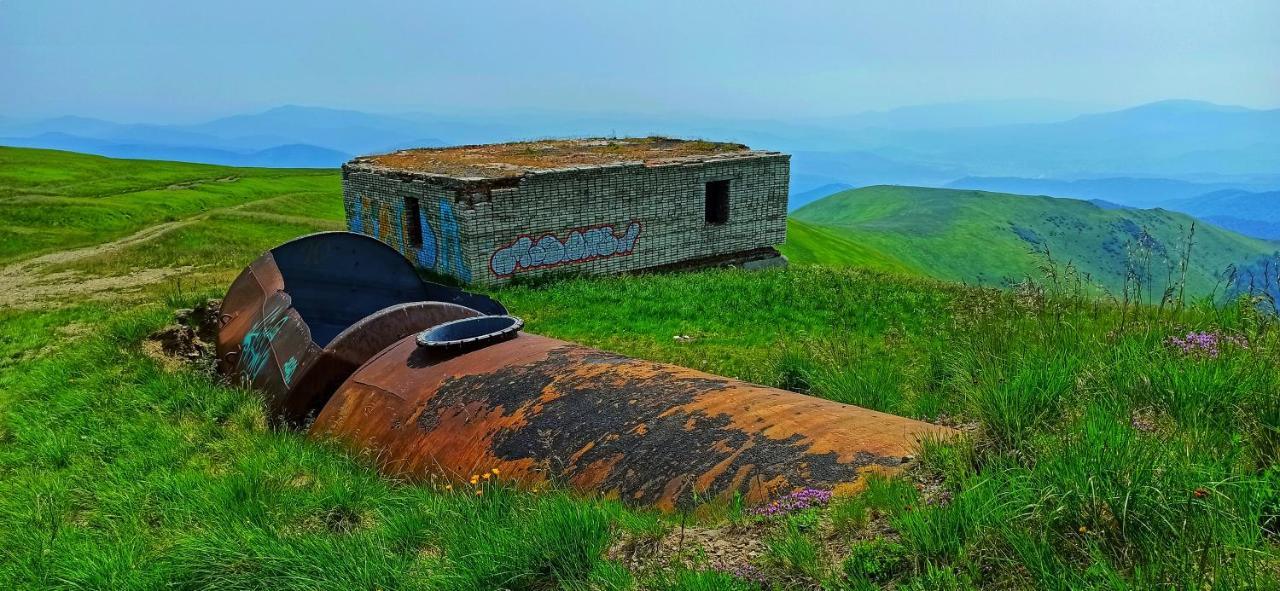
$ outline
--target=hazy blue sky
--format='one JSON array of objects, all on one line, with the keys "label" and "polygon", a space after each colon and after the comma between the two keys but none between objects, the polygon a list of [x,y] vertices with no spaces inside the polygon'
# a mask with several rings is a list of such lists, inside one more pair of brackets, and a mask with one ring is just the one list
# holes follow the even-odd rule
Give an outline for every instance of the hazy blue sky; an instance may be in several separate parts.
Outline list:
[{"label": "hazy blue sky", "polygon": [[592,0],[526,2],[374,0],[337,2],[309,0],[0,0],[0,116],[79,114],[129,120],[171,121],[250,111],[287,103],[386,111],[484,112],[535,109],[774,117],[819,116],[913,104],[981,99],[1053,98],[1111,107],[1167,98],[1189,98],[1259,107],[1280,107],[1280,0],[1185,0],[1156,2],[1119,0],[859,1],[702,0],[615,2]]}]

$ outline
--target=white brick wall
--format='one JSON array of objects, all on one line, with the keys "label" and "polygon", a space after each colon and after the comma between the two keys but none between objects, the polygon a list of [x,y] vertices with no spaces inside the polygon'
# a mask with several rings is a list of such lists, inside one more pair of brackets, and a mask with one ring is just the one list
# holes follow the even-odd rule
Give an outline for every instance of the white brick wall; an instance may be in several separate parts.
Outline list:
[{"label": "white brick wall", "polygon": [[[528,173],[512,186],[476,191],[474,183],[428,175],[381,171],[357,165],[344,167],[343,191],[349,229],[378,237],[399,250],[422,268],[457,277],[467,283],[498,284],[517,276],[562,272],[608,274],[679,263],[778,245],[785,240],[789,157],[783,154],[755,153],[735,158],[659,165],[626,164]],[[706,182],[730,179],[729,222],[710,226],[704,218]],[[423,217],[424,245],[410,249],[404,219],[405,197],[418,197]]]}]

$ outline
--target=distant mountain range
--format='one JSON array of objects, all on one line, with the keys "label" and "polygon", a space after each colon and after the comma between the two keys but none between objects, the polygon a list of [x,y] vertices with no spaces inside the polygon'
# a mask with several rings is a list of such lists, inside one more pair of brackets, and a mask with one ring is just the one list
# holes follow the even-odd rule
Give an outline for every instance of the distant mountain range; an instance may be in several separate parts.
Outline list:
[{"label": "distant mountain range", "polygon": [[[730,140],[796,153],[796,176],[813,176],[812,185],[795,187],[804,191],[832,181],[863,185],[868,177],[877,182],[902,182],[902,177],[953,180],[967,176],[1078,178],[1110,176],[1153,176],[1186,180],[1205,174],[1229,175],[1220,182],[1235,183],[1244,175],[1276,175],[1280,165],[1280,110],[1257,110],[1175,99],[1117,111],[1091,112],[1097,107],[1052,101],[982,101],[905,107],[841,117],[776,120],[723,119],[676,115],[525,113],[455,116],[414,113],[387,115],[314,107],[286,106],[189,125],[123,124],[76,116],[34,121],[0,120],[0,142],[36,146],[42,136],[63,146],[82,138],[90,150],[119,145],[166,148],[214,149],[244,154],[285,145],[307,145],[346,154],[361,154],[414,146],[503,141],[551,136],[670,134]],[[863,179],[839,178],[859,174]]]},{"label": "distant mountain range", "polygon": [[1169,202],[1164,206],[1170,209],[1186,213],[1228,229],[1247,235],[1271,239],[1280,240],[1280,191],[1262,192],[1252,192],[1237,190],[1222,190],[1186,199]]},{"label": "distant mountain range", "polygon": [[121,158],[174,161],[239,166],[294,168],[327,168],[337,166],[349,159],[351,154],[307,144],[285,144],[257,150],[247,149],[223,149],[205,146],[127,143],[127,138],[115,141],[83,137],[60,133],[46,133],[28,138],[0,138],[0,144],[16,147],[47,148]]},{"label": "distant mountain range", "polygon": [[[1126,206],[1144,208],[1165,206],[1169,203],[1223,190],[1237,190],[1243,183],[1207,183],[1161,178],[1143,178],[1125,177],[1066,180],[1043,178],[1036,179],[1012,177],[963,177],[944,184],[944,188],[969,189],[1031,195],[1043,195],[1081,199],[1099,199]],[[1271,185],[1259,184],[1257,188],[1265,188]]]},{"label": "distant mountain range", "polygon": [[1066,121],[942,130],[895,131],[867,130],[851,137],[851,149],[875,148],[875,152],[884,157],[966,169],[968,176],[1001,176],[1065,178],[1083,178],[1113,176],[1150,176],[1188,180],[1207,174],[1241,177],[1258,174],[1273,175],[1280,170],[1280,109],[1256,110],[1192,101],[1163,101],[1117,111],[1084,115]]},{"label": "distant mountain range", "polygon": [[830,183],[803,192],[791,194],[788,203],[789,210],[794,210],[833,194],[855,188],[854,186],[844,183]]},{"label": "distant mountain range", "polygon": [[[1124,110],[1079,116],[1065,121],[943,129],[900,129],[868,128],[848,131],[844,152],[824,151],[821,158],[799,151],[793,161],[793,189],[799,193],[826,184],[843,182],[857,186],[870,185],[863,179],[876,178],[878,183],[952,187],[1101,199],[1124,205],[1143,207],[1165,206],[1167,202],[1225,189],[1264,191],[1280,189],[1280,110],[1256,110],[1190,101],[1164,101]],[[866,153],[875,154],[876,161],[859,156]]]},{"label": "distant mountain range", "polygon": [[1085,113],[1102,112],[1108,110],[1100,105],[1079,102],[1038,99],[1011,99],[1003,100],[968,101],[905,106],[884,110],[870,111],[842,117],[829,117],[804,120],[808,125],[830,129],[844,130],[873,128],[907,130],[939,130],[1066,121]]},{"label": "distant mountain range", "polygon": [[401,118],[338,110],[290,106],[277,108],[258,114],[233,116],[193,125],[122,124],[80,117],[64,117],[32,122],[0,121],[0,145],[59,149],[115,157],[181,161],[228,165],[274,167],[336,167],[357,154],[388,151],[407,147],[444,145],[442,141],[430,136],[431,125]]},{"label": "distant mountain range", "polygon": [[1268,238],[1277,237],[1275,209],[1235,209],[1242,201],[1195,207],[1190,200],[1225,190],[1263,194],[1280,189],[1280,110],[1259,110],[1182,100],[1163,101],[1120,110],[1097,112],[1095,106],[1052,101],[980,101],[904,107],[840,117],[757,120],[618,114],[511,113],[483,116],[440,115],[417,113],[387,115],[315,107],[289,106],[186,125],[123,124],[78,116],[32,121],[0,119],[0,145],[51,148],[119,157],[270,167],[335,167],[354,156],[409,147],[518,140],[552,136],[667,135],[721,139],[792,152],[792,209],[848,187],[884,184],[943,187],[1080,198],[1125,207],[1158,207],[1191,213],[1226,228]]},{"label": "distant mountain range", "polygon": [[[875,186],[839,192],[794,211],[784,252],[796,263],[846,264],[927,275],[943,279],[999,286],[1029,278],[1046,281],[1042,267],[1051,255],[1061,274],[1069,263],[1098,288],[1119,296],[1135,272],[1143,280],[1145,293],[1157,302],[1172,278],[1180,275],[1178,268],[1193,219],[1184,214],[1157,209],[1103,209],[1087,201],[963,190],[896,186]],[[1254,239],[1212,226],[1200,225],[1196,230],[1187,273],[1186,292],[1189,296],[1221,295],[1241,286],[1227,285],[1227,269],[1236,268],[1239,276],[1277,261],[1280,244]]]}]

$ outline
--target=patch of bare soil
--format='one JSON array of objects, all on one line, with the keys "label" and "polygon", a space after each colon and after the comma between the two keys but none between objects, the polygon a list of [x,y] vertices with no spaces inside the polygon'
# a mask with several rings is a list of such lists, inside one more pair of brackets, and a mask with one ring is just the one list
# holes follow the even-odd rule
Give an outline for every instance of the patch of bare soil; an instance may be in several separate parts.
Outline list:
[{"label": "patch of bare soil", "polygon": [[167,190],[178,190],[194,188],[209,183],[219,183],[223,184],[238,181],[240,177],[232,176],[213,179],[203,179],[171,184],[166,187]]},{"label": "patch of bare soil", "polygon": [[727,523],[712,527],[697,525],[676,526],[659,538],[624,536],[608,551],[609,558],[622,563],[634,572],[650,572],[678,567],[693,568],[712,568],[729,572],[745,572],[755,569],[754,565],[765,551],[763,540],[770,525],[763,522]]},{"label": "patch of bare soil", "polygon": [[[749,517],[743,520],[707,525],[676,525],[658,536],[630,534],[622,535],[607,552],[608,557],[625,565],[633,572],[651,575],[665,573],[675,569],[710,570],[722,571],[761,584],[762,588],[813,589],[825,588],[820,580],[810,575],[791,571],[772,563],[766,544],[770,538],[781,534],[791,517]],[[879,509],[867,507],[863,524],[839,532],[829,514],[824,511],[805,526],[807,537],[818,546],[819,560],[830,568],[837,568],[848,554],[852,545],[868,540],[899,541],[899,533],[890,525],[891,516]],[[931,472],[917,462],[913,462],[902,476],[912,483],[919,494],[918,503],[929,506],[949,504],[952,496],[939,475]],[[841,500],[861,493],[861,488],[838,495]]]},{"label": "patch of bare soil", "polygon": [[72,298],[126,292],[192,271],[192,267],[171,267],[139,270],[123,275],[96,277],[74,271],[43,272],[48,266],[69,263],[103,254],[112,253],[137,244],[146,242],[174,230],[195,223],[197,217],[152,226],[118,240],[86,247],[50,253],[8,265],[0,270],[0,281],[7,287],[0,295],[0,307],[27,308],[52,308]]},{"label": "patch of bare soil", "polygon": [[59,335],[69,340],[74,340],[89,335],[93,333],[93,327],[85,323],[71,323],[58,327],[56,330]]},{"label": "patch of bare soil", "polygon": [[345,225],[342,221],[333,220],[329,221],[316,219],[311,217],[272,213],[246,209],[245,210],[225,211],[221,215],[246,218],[263,221],[291,224],[315,226],[326,226],[336,230],[345,229]]},{"label": "patch of bare soil", "polygon": [[74,272],[58,272],[35,277],[27,275],[17,276],[2,276],[10,289],[0,293],[0,307],[23,308],[51,308],[78,297],[95,297],[118,296],[140,291],[145,285],[157,283],[172,277],[183,275],[193,270],[190,266],[138,270],[124,275],[96,277]]},{"label": "patch of bare soil", "polygon": [[282,199],[291,195],[279,196],[208,211],[183,219],[150,226],[123,238],[95,245],[49,253],[0,267],[0,283],[6,287],[0,294],[0,308],[54,308],[76,298],[114,296],[138,290],[147,285],[156,283],[191,272],[195,268],[190,266],[153,268],[137,270],[123,275],[99,276],[70,271],[48,272],[49,267],[83,260],[100,255],[112,253],[153,240],[168,233],[201,221],[217,213],[238,211],[247,206]]},{"label": "patch of bare soil", "polygon": [[215,346],[221,300],[211,299],[191,309],[182,309],[175,312],[175,323],[164,328],[149,336],[142,344],[143,352],[160,363],[166,370],[174,371],[185,366],[194,366],[197,370],[211,374],[216,371],[216,359]]}]

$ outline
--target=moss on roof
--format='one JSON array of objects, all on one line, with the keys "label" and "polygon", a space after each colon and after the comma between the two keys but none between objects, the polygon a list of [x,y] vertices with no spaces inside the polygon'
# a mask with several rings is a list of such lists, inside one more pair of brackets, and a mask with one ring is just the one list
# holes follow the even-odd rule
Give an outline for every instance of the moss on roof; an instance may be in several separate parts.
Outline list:
[{"label": "moss on roof", "polygon": [[633,162],[651,164],[668,161],[753,153],[743,144],[652,137],[642,138],[563,139],[439,148],[408,149],[387,154],[361,157],[351,161],[355,165],[363,164],[387,169],[438,174],[452,177],[492,179],[518,177],[530,171],[565,168],[577,166],[597,166]]}]

